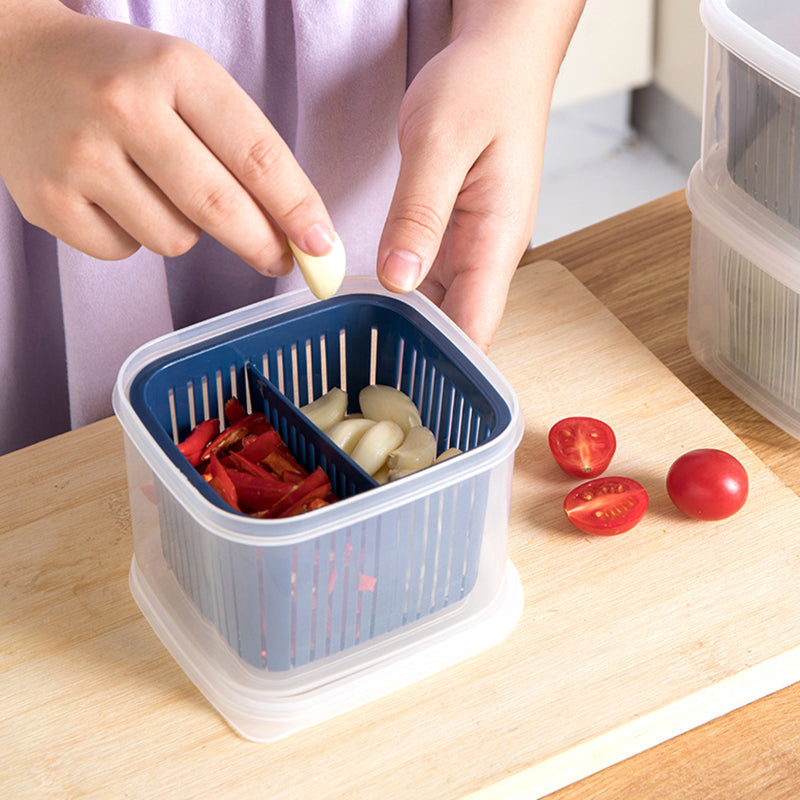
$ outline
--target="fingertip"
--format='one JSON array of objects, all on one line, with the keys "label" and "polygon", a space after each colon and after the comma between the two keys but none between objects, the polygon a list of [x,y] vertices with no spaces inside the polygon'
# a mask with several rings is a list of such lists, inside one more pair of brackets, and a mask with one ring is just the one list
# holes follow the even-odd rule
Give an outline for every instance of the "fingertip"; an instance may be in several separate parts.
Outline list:
[{"label": "fingertip", "polygon": [[262,256],[255,260],[247,262],[257,272],[265,277],[272,278],[283,277],[291,273],[294,267],[294,261],[290,253],[288,251],[280,253],[276,256],[274,252],[270,252],[268,256]]},{"label": "fingertip", "polygon": [[302,239],[298,244],[302,251],[309,255],[316,257],[320,257],[328,255],[332,252],[336,241],[336,236],[335,232],[331,226],[323,222],[317,222],[310,227]]},{"label": "fingertip", "polygon": [[290,274],[293,270],[294,266],[294,260],[290,252],[285,252],[281,257],[274,261],[264,270],[264,274],[268,277],[283,277]]},{"label": "fingertip", "polygon": [[422,279],[423,267],[421,258],[410,251],[402,249],[393,249],[387,256],[379,273],[379,277],[382,283],[387,289],[400,293],[408,292],[416,288]]}]

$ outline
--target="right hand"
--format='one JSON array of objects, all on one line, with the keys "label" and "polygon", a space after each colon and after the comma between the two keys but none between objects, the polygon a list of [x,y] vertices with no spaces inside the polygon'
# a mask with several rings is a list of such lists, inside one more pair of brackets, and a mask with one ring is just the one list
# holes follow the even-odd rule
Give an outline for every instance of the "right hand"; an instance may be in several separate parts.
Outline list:
[{"label": "right hand", "polygon": [[281,275],[292,269],[287,237],[310,255],[321,256],[331,251],[334,230],[323,201],[279,135],[249,96],[215,60],[189,42],[133,26],[78,14],[55,0],[10,0],[0,12],[0,175],[25,218],[76,248],[100,259],[120,259],[130,255],[141,246],[170,257],[190,250],[203,229],[264,275]]}]

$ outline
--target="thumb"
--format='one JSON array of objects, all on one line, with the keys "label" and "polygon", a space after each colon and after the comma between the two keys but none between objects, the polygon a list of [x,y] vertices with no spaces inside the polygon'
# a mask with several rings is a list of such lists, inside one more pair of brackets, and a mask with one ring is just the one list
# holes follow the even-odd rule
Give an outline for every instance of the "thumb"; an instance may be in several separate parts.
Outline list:
[{"label": "thumb", "polygon": [[438,252],[465,175],[464,169],[451,154],[444,153],[437,144],[408,149],[402,158],[396,187],[378,249],[377,274],[384,286],[391,291],[406,292],[416,288],[428,273]]}]

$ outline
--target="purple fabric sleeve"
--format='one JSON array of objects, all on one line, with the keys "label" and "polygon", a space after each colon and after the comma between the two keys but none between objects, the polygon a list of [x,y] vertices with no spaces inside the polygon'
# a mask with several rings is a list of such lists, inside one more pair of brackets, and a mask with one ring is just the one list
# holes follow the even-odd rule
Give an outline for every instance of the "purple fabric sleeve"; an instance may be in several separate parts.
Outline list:
[{"label": "purple fabric sleeve", "polygon": [[[396,140],[397,111],[406,86],[418,69],[445,44],[450,24],[449,0],[261,0],[199,0],[189,3],[148,0],[62,0],[76,11],[139,25],[189,39],[212,54],[255,99],[290,146],[326,202],[347,250],[349,274],[374,274],[377,247],[400,163]],[[299,272],[278,280],[263,278],[207,235],[183,257],[166,259],[143,249],[122,262],[102,262],[80,253],[25,222],[0,181],[0,366],[4,376],[0,398],[0,454],[111,414],[110,396],[119,366],[131,351],[154,336],[299,285]]]}]

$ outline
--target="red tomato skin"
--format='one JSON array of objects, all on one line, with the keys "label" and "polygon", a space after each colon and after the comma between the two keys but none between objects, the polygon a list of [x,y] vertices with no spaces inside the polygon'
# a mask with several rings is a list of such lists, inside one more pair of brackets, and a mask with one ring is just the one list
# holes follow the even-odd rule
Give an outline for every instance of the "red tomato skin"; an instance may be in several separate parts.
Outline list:
[{"label": "red tomato skin", "polygon": [[684,453],[673,463],[668,472],[666,482],[667,491],[674,505],[689,517],[700,520],[713,521],[725,519],[738,512],[746,502],[749,490],[749,480],[745,468],[735,457],[724,451],[710,448],[701,448]]},{"label": "red tomato skin", "polygon": [[616,449],[616,437],[611,427],[603,421],[590,417],[567,417],[556,422],[551,428],[548,434],[548,443],[555,460],[564,472],[571,477],[582,479],[595,477],[601,474],[608,468]]},{"label": "red tomato skin", "polygon": [[589,480],[574,488],[566,497],[563,505],[565,513],[572,524],[583,532],[596,535],[611,536],[627,532],[634,528],[642,519],[649,505],[649,497],[644,487],[635,480],[625,477],[603,477]]}]

